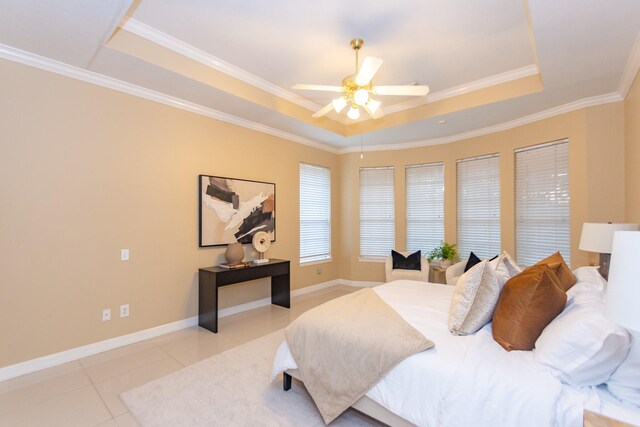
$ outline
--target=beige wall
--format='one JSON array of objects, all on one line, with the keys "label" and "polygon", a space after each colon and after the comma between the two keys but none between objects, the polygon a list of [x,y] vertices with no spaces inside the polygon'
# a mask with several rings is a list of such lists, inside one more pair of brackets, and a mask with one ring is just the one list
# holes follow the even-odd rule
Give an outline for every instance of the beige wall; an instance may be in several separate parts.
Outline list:
[{"label": "beige wall", "polygon": [[[394,166],[396,170],[396,248],[405,248],[405,165],[441,161],[445,163],[445,239],[456,240],[456,159],[497,152],[501,155],[502,247],[514,253],[514,220],[513,149],[563,138],[570,138],[570,163],[572,264],[587,263],[588,255],[576,249],[583,221],[623,221],[640,219],[640,202],[635,191],[640,181],[635,165],[640,162],[640,98],[640,85],[637,81],[626,101],[585,109],[502,132],[445,145],[381,152],[337,155],[1,59],[0,70],[3,92],[0,102],[1,131],[0,180],[0,367],[180,320],[197,315],[197,268],[222,262],[224,248],[198,248],[197,177],[200,173],[276,182],[278,237],[267,256],[291,259],[293,290],[339,278],[361,281],[383,281],[383,264],[358,262],[358,169],[363,166]],[[299,237],[298,214],[298,162],[307,162],[332,168],[332,239],[334,261],[322,265],[322,274],[316,274],[316,266],[298,266]],[[221,309],[269,296],[267,280],[222,288],[220,296]],[[131,317],[101,322],[101,309],[110,307],[115,313],[120,303],[131,305]],[[131,249],[131,261],[119,262],[119,248]],[[627,173],[625,186],[625,147]]]},{"label": "beige wall", "polygon": [[[1,95],[0,100],[0,129],[2,148],[0,158],[0,200],[0,367],[197,315],[197,270],[222,261],[224,248],[198,248],[198,173],[275,182],[277,195],[277,240],[268,253],[269,257],[290,259],[293,290],[338,278],[338,260],[322,265],[322,274],[316,274],[316,266],[300,267],[298,263],[299,239],[299,161],[331,167],[334,206],[340,198],[337,155],[26,66],[3,60],[0,64]],[[270,296],[268,280],[221,288],[219,307],[223,308]],[[338,253],[340,223],[338,212],[333,213],[333,252]],[[120,304],[130,303],[131,317],[120,320],[116,313]],[[111,322],[101,322],[101,309],[109,307],[114,311]],[[119,262],[120,248],[130,248],[131,261]]]},{"label": "beige wall", "polygon": [[626,161],[626,221],[636,223],[640,223],[640,123],[640,73],[636,75],[635,80],[625,100],[625,127]]},{"label": "beige wall", "polygon": [[394,166],[395,172],[396,249],[405,250],[405,165],[443,161],[445,170],[445,241],[456,242],[456,160],[469,157],[493,153],[500,153],[501,183],[501,236],[503,249],[515,255],[514,176],[514,149],[565,138],[569,139],[571,214],[571,262],[575,266],[593,261],[587,253],[577,250],[583,221],[624,221],[625,211],[624,160],[624,104],[620,102],[580,110],[501,132],[444,145],[392,151],[366,152],[362,161],[358,152],[340,156],[342,200],[341,213],[343,219],[340,261],[340,277],[358,281],[384,281],[384,264],[359,261],[359,200],[359,167]]}]

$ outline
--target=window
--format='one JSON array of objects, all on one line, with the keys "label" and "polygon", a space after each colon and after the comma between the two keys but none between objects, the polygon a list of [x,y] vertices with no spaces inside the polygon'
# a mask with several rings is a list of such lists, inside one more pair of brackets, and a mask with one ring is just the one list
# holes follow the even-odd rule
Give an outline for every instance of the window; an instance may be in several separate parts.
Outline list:
[{"label": "window", "polygon": [[413,252],[420,249],[424,255],[438,246],[444,239],[444,166],[441,162],[437,163],[407,166],[406,171],[406,244],[407,250]]},{"label": "window", "polygon": [[516,204],[515,208],[516,222],[516,250],[517,262],[522,265],[531,265],[559,250],[566,261],[570,260],[570,226],[569,222],[570,204],[568,170],[568,140],[563,140],[521,149],[515,151]]},{"label": "window", "polygon": [[491,258],[501,253],[500,212],[500,196],[499,157],[497,153],[487,156],[458,160],[457,165],[457,239],[458,251],[462,260],[469,257],[471,251],[481,258]]},{"label": "window", "polygon": [[323,167],[301,163],[300,168],[300,263],[328,260],[331,260],[331,182],[330,169]]},{"label": "window", "polygon": [[381,167],[379,168],[360,168],[360,256],[366,258],[387,257],[395,246],[395,222],[394,199],[394,167]]}]

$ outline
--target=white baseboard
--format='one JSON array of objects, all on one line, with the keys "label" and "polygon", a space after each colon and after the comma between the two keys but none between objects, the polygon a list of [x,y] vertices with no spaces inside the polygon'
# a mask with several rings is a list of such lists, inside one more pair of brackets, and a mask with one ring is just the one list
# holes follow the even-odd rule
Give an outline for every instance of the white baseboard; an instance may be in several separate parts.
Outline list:
[{"label": "white baseboard", "polygon": [[[71,349],[19,363],[0,368],[0,382],[13,378],[69,362],[141,341],[190,327],[198,326],[198,315],[189,318],[144,330]],[[271,304],[270,297],[259,300],[219,310],[218,317],[221,318]],[[353,283],[340,279],[336,279],[292,291],[291,298],[342,284]],[[366,286],[353,284],[352,286]],[[356,283],[367,283],[365,282],[352,282]]]},{"label": "white baseboard", "polygon": [[0,381],[6,380],[37,371],[73,361],[109,350],[124,346],[165,334],[186,328],[198,325],[198,316],[185,319],[133,333],[105,340],[26,361],[0,368]]}]

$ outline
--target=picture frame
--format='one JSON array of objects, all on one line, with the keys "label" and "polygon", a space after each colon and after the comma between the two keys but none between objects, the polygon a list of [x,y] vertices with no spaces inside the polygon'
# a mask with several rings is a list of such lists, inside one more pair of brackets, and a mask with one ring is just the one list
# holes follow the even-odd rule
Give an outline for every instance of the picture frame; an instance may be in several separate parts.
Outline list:
[{"label": "picture frame", "polygon": [[276,241],[276,187],[275,183],[200,174],[199,179],[199,247],[223,246],[233,243],[250,244],[254,235],[259,231],[269,232],[271,243]]}]

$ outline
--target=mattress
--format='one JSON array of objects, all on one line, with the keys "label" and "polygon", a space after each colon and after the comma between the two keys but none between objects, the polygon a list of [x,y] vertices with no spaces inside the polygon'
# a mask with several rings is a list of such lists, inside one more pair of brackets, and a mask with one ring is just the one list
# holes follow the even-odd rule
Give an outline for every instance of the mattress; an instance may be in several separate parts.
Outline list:
[{"label": "mattress", "polygon": [[[399,280],[379,286],[373,289],[411,325],[435,343],[435,347],[410,357],[401,362],[367,393],[368,397],[392,412],[419,426],[553,426],[582,426],[583,409],[586,408],[640,425],[640,415],[636,408],[626,407],[603,389],[592,387],[574,388],[562,383],[536,363],[531,351],[517,351],[507,352],[493,340],[490,323],[472,336],[453,336],[448,329],[448,311],[454,287],[406,280]],[[284,341],[277,352],[273,367],[274,378],[284,370],[298,368]]]}]

